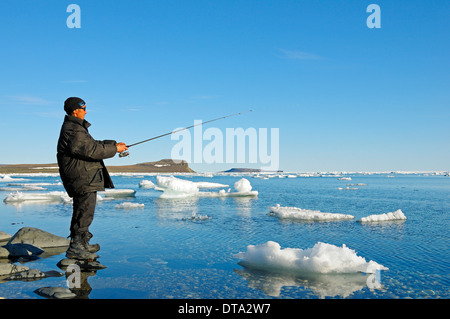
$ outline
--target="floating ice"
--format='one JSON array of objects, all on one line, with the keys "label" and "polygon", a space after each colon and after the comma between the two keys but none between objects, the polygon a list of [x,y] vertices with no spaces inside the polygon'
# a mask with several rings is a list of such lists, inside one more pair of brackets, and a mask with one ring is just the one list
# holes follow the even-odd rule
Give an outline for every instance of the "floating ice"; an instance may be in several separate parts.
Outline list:
[{"label": "floating ice", "polygon": [[234,184],[234,188],[239,192],[250,192],[252,189],[252,187],[250,183],[247,179],[243,178],[242,178]]},{"label": "floating ice", "polygon": [[18,186],[22,187],[35,186],[49,186],[58,185],[62,185],[62,183],[61,182],[55,183],[49,183],[41,182],[43,183],[38,182],[36,183],[8,183],[7,186]]},{"label": "floating ice", "polygon": [[269,207],[270,211],[268,215],[277,217],[281,219],[291,219],[309,221],[314,221],[347,220],[352,219],[355,217],[352,215],[336,213],[327,213],[316,210],[311,210],[294,207],[281,207],[278,203],[276,207]]},{"label": "floating ice", "polygon": [[202,215],[198,214],[195,212],[193,212],[191,216],[192,217],[187,218],[183,218],[180,220],[191,221],[203,221],[211,219],[212,218],[206,215]]},{"label": "floating ice", "polygon": [[0,187],[0,191],[33,191],[46,190],[46,188],[39,186],[23,186],[21,187]]},{"label": "floating ice", "polygon": [[192,196],[196,195],[198,193],[198,189],[197,185],[193,182],[176,178],[172,176],[167,177],[165,176],[157,176],[156,180],[158,185],[164,193],[159,198],[176,198]]},{"label": "floating ice", "polygon": [[56,202],[62,201],[66,202],[70,199],[66,192],[60,191],[52,191],[54,192],[42,193],[34,193],[32,194],[19,192],[13,193],[8,194],[4,201],[6,203],[16,203],[28,201],[36,202],[38,201],[53,202],[58,201]]},{"label": "floating ice", "polygon": [[155,186],[155,185],[152,181],[146,180],[142,180],[139,184],[140,187],[143,188],[154,188]]},{"label": "floating ice", "polygon": [[135,190],[129,189],[106,189],[105,191],[97,192],[107,197],[134,197],[136,192]]},{"label": "floating ice", "polygon": [[140,208],[144,208],[145,205],[144,204],[128,202],[125,202],[118,204],[114,207],[117,209],[129,209]]},{"label": "floating ice", "polygon": [[172,176],[168,177],[162,176],[157,176],[157,185],[154,189],[164,191],[160,198],[180,198],[193,196],[204,197],[232,197],[255,196],[259,195],[257,191],[251,191],[252,188],[248,180],[242,179],[235,183],[235,187],[238,192],[233,192],[222,190],[218,192],[200,192],[198,188],[207,188],[227,186],[227,185],[215,183],[195,182],[179,179]]},{"label": "floating ice", "polygon": [[2,177],[0,177],[0,182],[4,182],[21,181],[29,181],[29,179],[20,178],[16,178],[12,177],[9,175],[5,175]]},{"label": "floating ice", "polygon": [[314,247],[304,250],[296,248],[288,248],[282,249],[278,243],[269,240],[267,243],[260,245],[249,245],[246,252],[241,252],[233,256],[240,259],[239,264],[245,267],[273,272],[290,273],[309,273],[332,274],[355,273],[359,272],[368,273],[373,273],[377,270],[387,270],[389,269],[373,261],[366,262],[365,258],[358,256],[355,251],[349,248],[344,244],[340,247],[325,243],[319,242],[314,245]]},{"label": "floating ice", "polygon": [[389,221],[402,220],[406,220],[406,217],[403,212],[399,209],[398,211],[381,214],[376,214],[367,216],[360,219],[359,222],[380,222]]},{"label": "floating ice", "polygon": [[228,187],[229,185],[217,183],[209,182],[195,182],[198,188],[215,188]]}]

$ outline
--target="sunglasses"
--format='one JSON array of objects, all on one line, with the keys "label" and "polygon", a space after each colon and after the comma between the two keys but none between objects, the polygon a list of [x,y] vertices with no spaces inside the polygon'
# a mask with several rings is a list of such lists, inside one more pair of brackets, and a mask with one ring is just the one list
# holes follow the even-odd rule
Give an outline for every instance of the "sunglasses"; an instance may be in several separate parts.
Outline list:
[{"label": "sunglasses", "polygon": [[86,106],[84,102],[80,102],[79,104],[78,102],[79,108],[83,108],[86,109]]}]

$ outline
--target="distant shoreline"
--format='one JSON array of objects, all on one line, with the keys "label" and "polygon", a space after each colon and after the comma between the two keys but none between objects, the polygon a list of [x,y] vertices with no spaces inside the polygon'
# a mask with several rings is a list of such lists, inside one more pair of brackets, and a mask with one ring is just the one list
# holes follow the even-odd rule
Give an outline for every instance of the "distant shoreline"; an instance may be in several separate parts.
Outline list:
[{"label": "distant shoreline", "polygon": [[[109,172],[112,173],[194,173],[194,172],[185,161],[174,161],[170,159],[164,159],[159,161],[153,162],[139,163],[134,165],[114,166],[107,166]],[[54,163],[49,164],[8,164],[0,165],[0,174],[17,174],[50,173],[59,173],[58,164]]]}]

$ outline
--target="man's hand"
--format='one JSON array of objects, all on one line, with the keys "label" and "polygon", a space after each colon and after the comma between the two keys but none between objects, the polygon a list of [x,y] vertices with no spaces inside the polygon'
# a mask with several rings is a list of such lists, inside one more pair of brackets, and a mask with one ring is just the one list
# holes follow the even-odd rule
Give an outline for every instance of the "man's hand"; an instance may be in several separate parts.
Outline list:
[{"label": "man's hand", "polygon": [[125,143],[121,142],[116,144],[117,152],[120,153],[125,152],[123,151],[128,150],[128,148]]}]

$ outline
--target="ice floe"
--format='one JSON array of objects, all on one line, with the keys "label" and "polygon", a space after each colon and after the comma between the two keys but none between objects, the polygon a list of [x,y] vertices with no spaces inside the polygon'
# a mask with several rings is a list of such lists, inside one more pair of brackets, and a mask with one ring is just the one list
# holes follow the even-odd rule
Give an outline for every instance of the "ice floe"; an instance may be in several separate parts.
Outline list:
[{"label": "ice floe", "polygon": [[215,188],[228,187],[229,185],[219,183],[209,182],[194,182],[197,186],[199,188]]},{"label": "ice floe", "polygon": [[118,204],[114,207],[117,209],[129,209],[144,208],[145,206],[144,204],[138,203],[127,202],[123,202],[123,203]]},{"label": "ice floe", "polygon": [[344,220],[349,220],[354,218],[353,215],[337,213],[330,213],[322,212],[318,210],[313,210],[303,209],[295,207],[282,207],[278,204],[274,207],[269,207],[270,211],[268,215],[277,217],[280,219],[288,219],[308,221],[321,221]]},{"label": "ice floe", "polygon": [[9,175],[3,175],[5,176],[0,176],[0,182],[4,182],[21,181],[29,181],[29,179],[21,178],[12,177]]},{"label": "ice floe", "polygon": [[231,188],[227,191],[223,190],[223,189],[218,192],[213,192],[199,191],[200,188],[214,188],[228,186],[223,184],[204,182],[194,182],[177,178],[172,176],[157,176],[156,180],[157,182],[155,189],[164,192],[159,198],[179,198],[195,196],[200,197],[235,197],[258,196],[258,191],[251,191],[252,187],[250,183],[247,179],[243,178],[236,182],[234,186],[237,192],[231,192]]},{"label": "ice floe", "polygon": [[198,186],[194,182],[177,178],[172,176],[157,176],[156,180],[158,187],[154,188],[157,190],[164,191],[160,198],[178,198],[182,197],[195,196],[199,191]]},{"label": "ice floe", "polygon": [[106,189],[105,191],[101,191],[97,193],[103,195],[106,197],[115,197],[113,198],[120,197],[134,197],[136,192],[135,190],[131,189]]},{"label": "ice floe", "polygon": [[[25,193],[17,191],[13,193],[8,194],[4,200],[5,203],[10,204],[38,203],[57,203],[72,204],[73,200],[66,192],[62,191],[55,191],[43,193]],[[110,200],[115,198],[105,198],[97,194],[97,201],[101,202],[105,200]]]},{"label": "ice floe", "polygon": [[373,273],[377,270],[387,270],[389,269],[373,261],[367,262],[365,258],[358,256],[355,251],[349,248],[344,244],[340,247],[334,245],[321,242],[316,243],[313,247],[304,250],[297,248],[282,248],[277,242],[269,241],[264,244],[258,245],[248,245],[246,252],[240,252],[232,257],[242,259],[237,263],[242,266],[255,269],[272,272],[301,274],[302,273],[336,274],[353,273]]},{"label": "ice floe", "polygon": [[152,181],[148,180],[143,180],[139,183],[139,187],[142,188],[154,188],[155,186],[155,185]]},{"label": "ice floe", "polygon": [[239,192],[250,192],[252,189],[252,187],[250,183],[247,179],[243,178],[236,182],[235,181],[234,188]]},{"label": "ice floe", "polygon": [[198,214],[195,212],[193,212],[191,216],[187,218],[181,218],[181,220],[186,221],[204,221],[209,220],[212,218],[207,215],[204,215]]},{"label": "ice floe", "polygon": [[27,201],[30,202],[65,202],[70,200],[70,198],[66,192],[60,191],[52,191],[54,192],[40,193],[31,193],[33,194],[27,193],[17,192],[8,194],[4,200],[5,203],[18,203]]},{"label": "ice floe", "polygon": [[360,219],[358,221],[363,223],[368,222],[383,222],[388,221],[405,220],[407,219],[401,209],[399,209],[394,212],[390,212],[382,214],[375,214],[367,216]]}]

